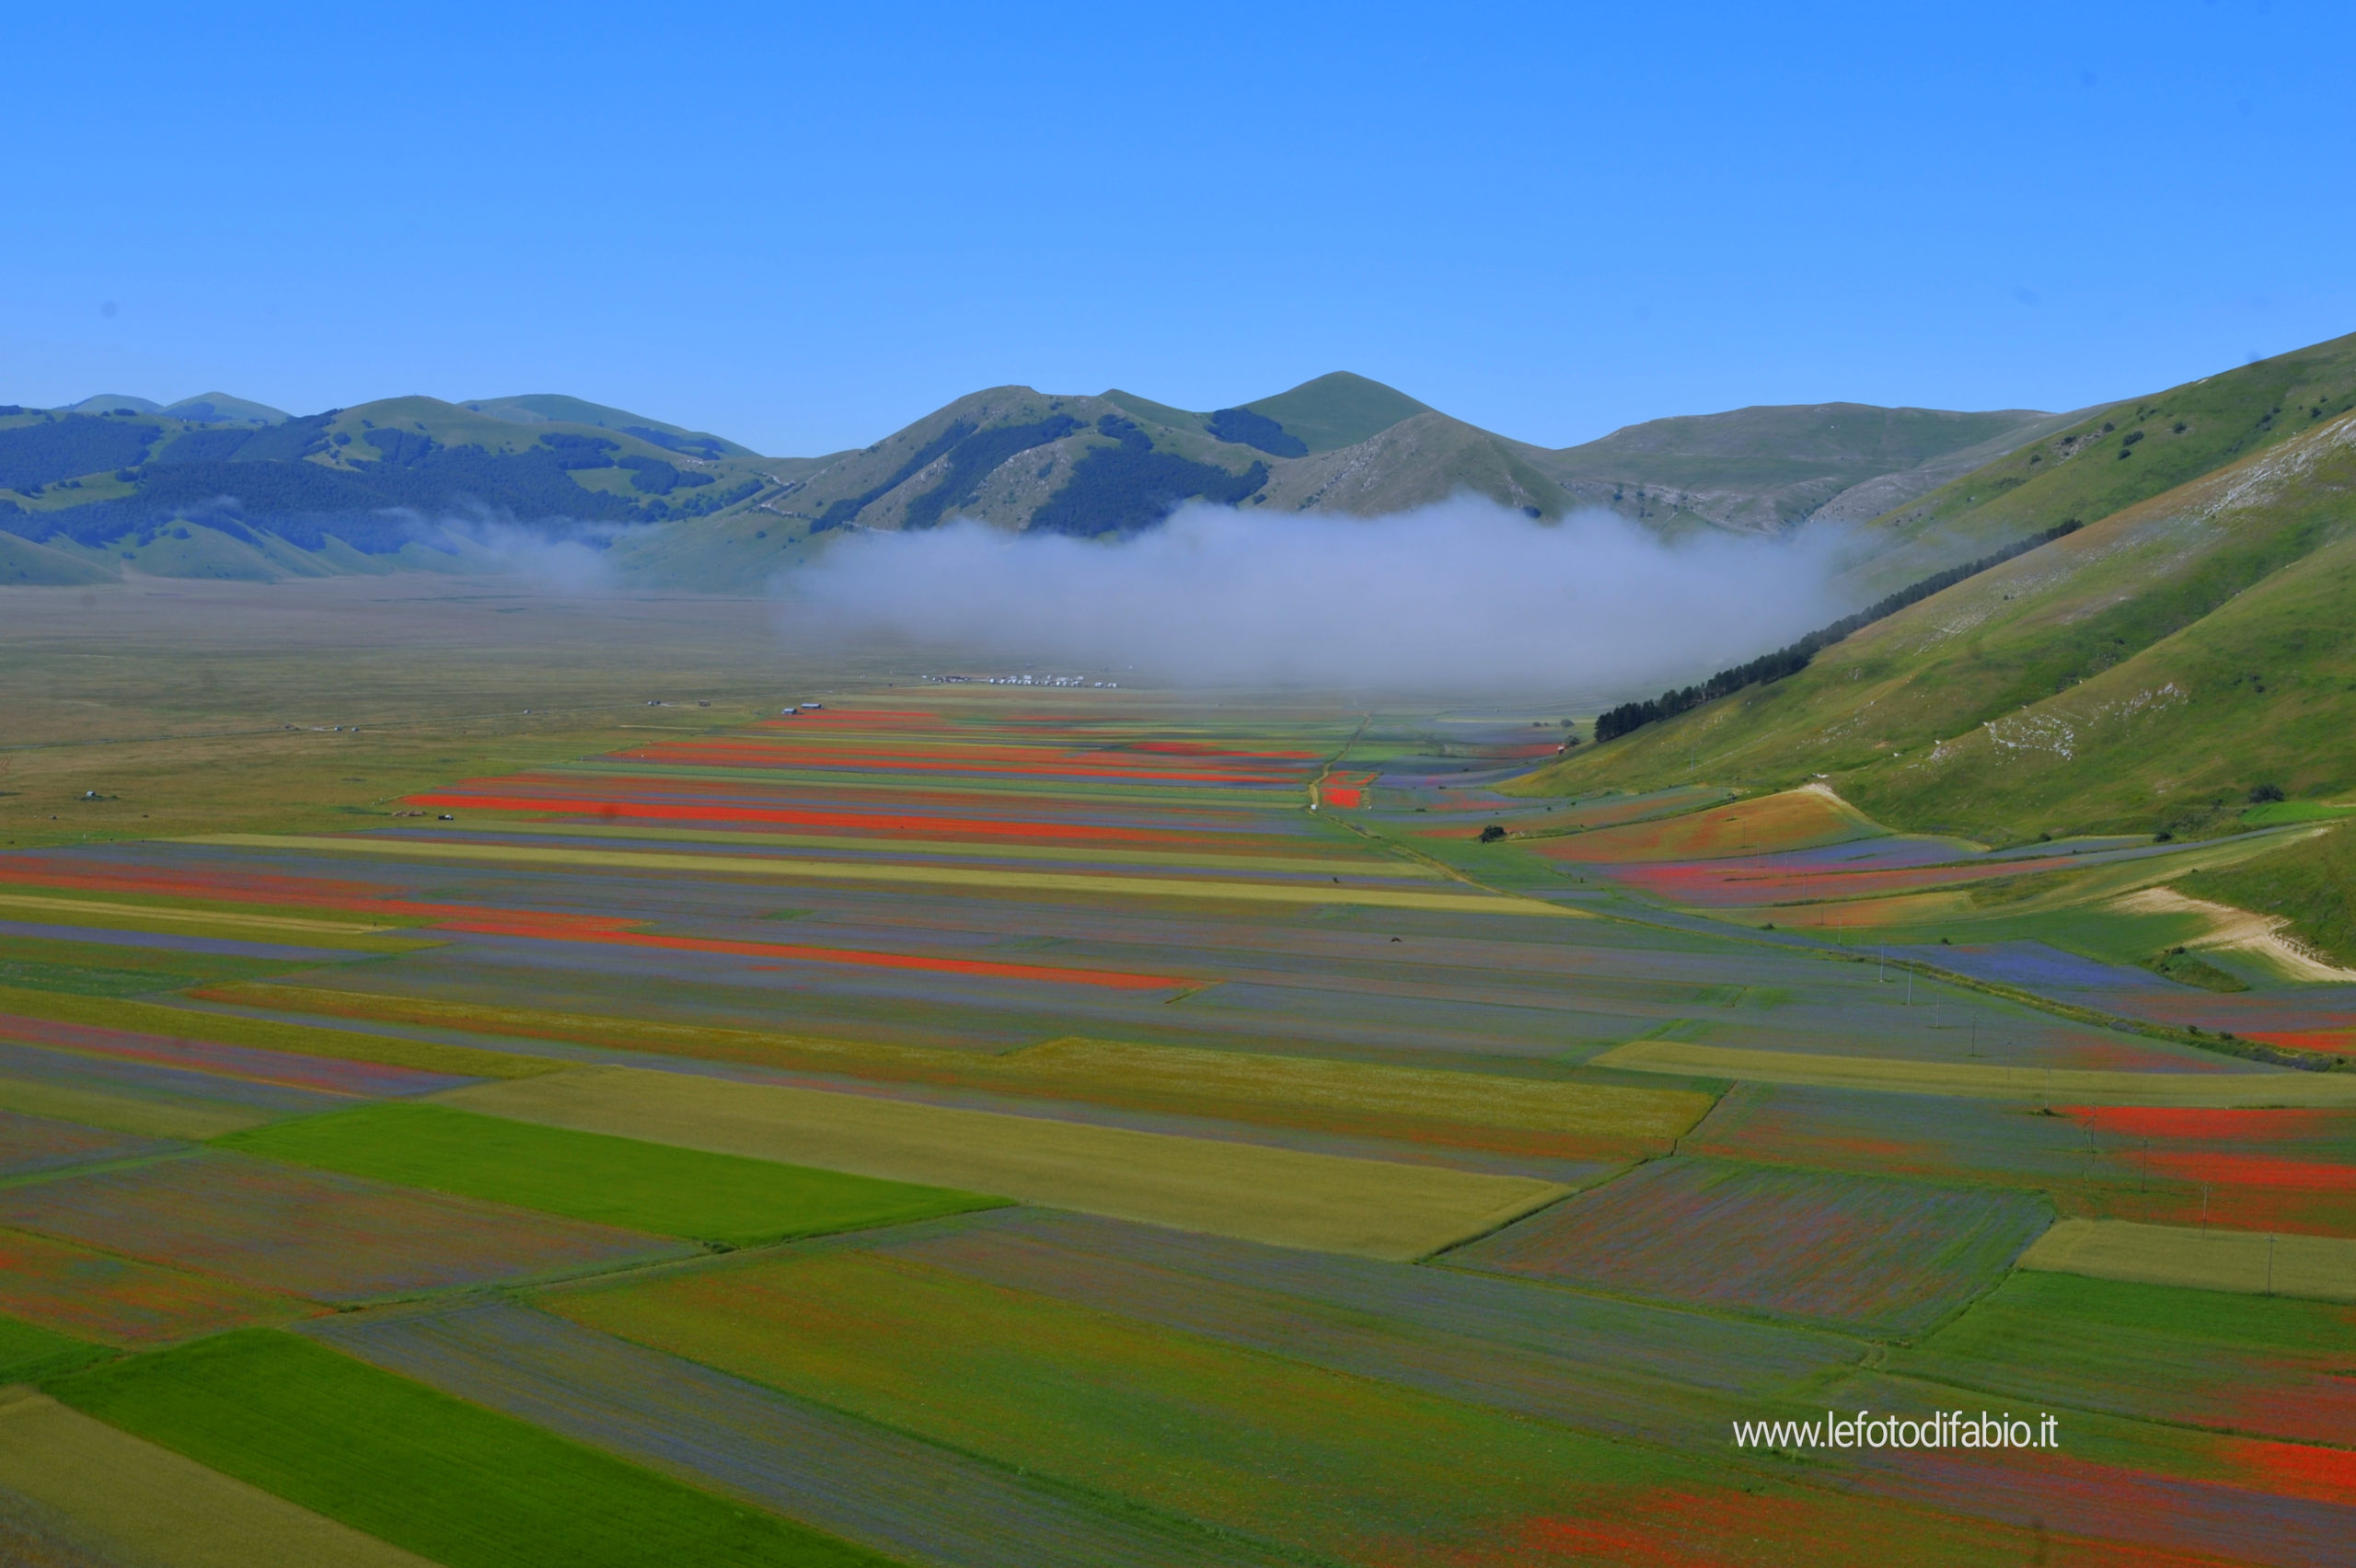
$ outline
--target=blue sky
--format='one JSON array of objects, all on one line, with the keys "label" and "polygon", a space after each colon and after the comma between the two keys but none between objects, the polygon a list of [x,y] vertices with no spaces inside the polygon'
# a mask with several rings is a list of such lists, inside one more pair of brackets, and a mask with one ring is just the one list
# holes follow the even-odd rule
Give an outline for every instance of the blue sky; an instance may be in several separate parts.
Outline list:
[{"label": "blue sky", "polygon": [[397,394],[575,393],[794,455],[866,444],[966,390],[1010,381],[1075,393],[1116,386],[1207,409],[1346,367],[1515,437],[1560,445],[1661,414],[1817,400],[2062,409],[2164,386],[2356,329],[2356,6],[2190,0],[2143,6],[763,6],[10,7],[6,246],[0,246],[0,399],[50,405],[106,390],[168,399],[218,388],[303,412]]}]

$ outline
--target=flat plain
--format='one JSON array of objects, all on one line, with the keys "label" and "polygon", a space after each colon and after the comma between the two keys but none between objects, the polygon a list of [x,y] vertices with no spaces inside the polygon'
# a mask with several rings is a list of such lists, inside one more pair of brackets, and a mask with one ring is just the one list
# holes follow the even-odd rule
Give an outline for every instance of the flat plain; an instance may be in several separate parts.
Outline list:
[{"label": "flat plain", "polygon": [[[2339,1273],[2356,1243],[2356,986],[2304,977],[2151,892],[2280,851],[2314,823],[2263,821],[2240,839],[1983,844],[1895,832],[1820,788],[1748,795],[1708,780],[1565,797],[1519,792],[1557,753],[1565,713],[1370,696],[945,680],[938,653],[792,644],[757,603],[553,600],[496,585],[347,582],[0,594],[19,679],[0,702],[0,1376],[42,1389],[0,1399],[0,1527],[64,1562],[874,1562],[942,1565],[1902,1563],[2341,1563],[2356,1533],[2355,1320]],[[2054,1415],[2058,1453],[1737,1447],[1736,1422],[1982,1408]],[[135,1475],[162,1533],[91,1547],[91,1505],[41,1446]]]},{"label": "flat plain", "polygon": [[222,1146],[283,1161],[549,1213],[598,1224],[736,1246],[913,1220],[990,1205],[994,1200],[973,1193],[931,1188],[474,1114],[440,1105],[390,1103],[280,1124],[218,1140]]}]

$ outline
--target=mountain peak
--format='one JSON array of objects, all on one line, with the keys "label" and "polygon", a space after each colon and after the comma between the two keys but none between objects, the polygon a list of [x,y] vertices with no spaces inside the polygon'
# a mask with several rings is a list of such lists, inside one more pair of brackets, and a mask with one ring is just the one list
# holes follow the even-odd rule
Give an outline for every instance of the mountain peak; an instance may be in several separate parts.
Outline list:
[{"label": "mountain peak", "polygon": [[117,409],[128,409],[141,414],[152,414],[161,411],[161,405],[150,399],[121,394],[101,393],[52,411],[90,414],[102,414]]},{"label": "mountain peak", "polygon": [[1388,386],[1351,373],[1339,371],[1322,375],[1277,395],[1240,406],[1276,422],[1314,454],[1356,444],[1417,415],[1433,411],[1430,407]]},{"label": "mountain peak", "polygon": [[219,391],[208,391],[167,406],[158,411],[171,417],[201,422],[236,422],[268,425],[284,422],[292,417],[283,410]]}]

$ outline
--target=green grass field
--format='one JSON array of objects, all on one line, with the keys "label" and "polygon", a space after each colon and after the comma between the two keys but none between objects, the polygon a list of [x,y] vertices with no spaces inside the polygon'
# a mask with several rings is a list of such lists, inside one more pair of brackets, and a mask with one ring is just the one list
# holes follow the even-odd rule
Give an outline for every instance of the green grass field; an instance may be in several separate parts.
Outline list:
[{"label": "green grass field", "polygon": [[915,1220],[995,1205],[1003,1201],[982,1195],[513,1121],[434,1105],[389,1103],[250,1129],[218,1141],[247,1153],[625,1228],[732,1247]]},{"label": "green grass field", "polygon": [[2077,1218],[2059,1222],[2019,1257],[2019,1269],[2250,1296],[2283,1296],[2356,1303],[2356,1239],[2330,1236],[2259,1234],[2254,1231]]},{"label": "green grass field", "polygon": [[81,1373],[49,1385],[61,1402],[282,1497],[453,1568],[676,1568],[678,1564],[851,1568],[887,1561],[780,1518],[733,1504],[276,1331],[244,1331]]},{"label": "green grass field", "polygon": [[110,1354],[103,1348],[7,1316],[0,1316],[0,1384],[32,1381],[71,1371]]},{"label": "green grass field", "polygon": [[[25,1388],[0,1389],[0,1489],[8,1505],[0,1515],[0,1559],[14,1568],[87,1568],[127,1563],[168,1568],[429,1568],[426,1560],[190,1460]],[[63,1528],[33,1530],[31,1539],[14,1528],[35,1521]],[[58,1535],[82,1550],[58,1552]]]},{"label": "green grass field", "polygon": [[1376,1159],[1346,1158],[1252,1144],[798,1088],[620,1067],[595,1067],[451,1091],[452,1101],[502,1117],[761,1158],[790,1158],[886,1179],[999,1193],[1028,1202],[1297,1248],[1330,1251],[1404,1262],[1477,1235],[1564,1195],[1566,1188],[1542,1180]]},{"label": "green grass field", "polygon": [[1337,1551],[1343,1561],[1430,1562],[1418,1536],[1459,1537],[1680,1467],[1644,1451],[1611,1447],[1552,1423],[1525,1421],[1369,1378],[1355,1378],[899,1261],[843,1254],[768,1261],[628,1288],[564,1294],[550,1305],[572,1319],[1013,1466],[1305,1551]]},{"label": "green grass field", "polygon": [[[2015,1274],[1921,1346],[1892,1354],[1891,1370],[2019,1398],[2039,1398],[2087,1410],[2330,1444],[2344,1443],[2352,1395],[2345,1386],[2346,1307],[2327,1302],[2026,1271]],[[2337,1456],[2326,1448],[2317,1455],[2327,1464]]]}]

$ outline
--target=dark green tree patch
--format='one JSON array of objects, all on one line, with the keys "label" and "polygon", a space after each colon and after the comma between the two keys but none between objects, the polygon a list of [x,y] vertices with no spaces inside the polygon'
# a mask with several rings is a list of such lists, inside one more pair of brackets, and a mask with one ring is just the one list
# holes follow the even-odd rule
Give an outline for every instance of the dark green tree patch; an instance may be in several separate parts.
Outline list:
[{"label": "dark green tree patch", "polygon": [[1195,498],[1231,506],[1248,498],[1266,484],[1266,464],[1256,461],[1242,475],[1157,450],[1134,422],[1108,414],[1098,421],[1099,432],[1115,439],[1117,445],[1092,448],[1075,464],[1069,479],[1034,514],[1033,529],[1085,537],[1134,533],[1159,524],[1177,506]]},{"label": "dark green tree patch", "polygon": [[440,449],[439,444],[422,432],[383,427],[370,431],[364,439],[382,454],[382,460],[387,467],[405,467],[413,466]]},{"label": "dark green tree patch", "polygon": [[128,423],[103,417],[68,415],[53,421],[0,432],[0,487],[22,491],[83,474],[110,470],[140,463],[161,432],[161,426],[150,423]]},{"label": "dark green tree patch", "polygon": [[1300,457],[1308,455],[1309,449],[1304,442],[1287,432],[1279,421],[1244,407],[1215,410],[1207,424],[1210,433],[1220,442],[1247,445],[1278,457]]},{"label": "dark green tree patch", "polygon": [[668,496],[676,489],[707,486],[715,482],[710,475],[690,470],[683,470],[666,460],[630,454],[618,459],[616,466],[632,472],[632,488],[651,495]]},{"label": "dark green tree patch", "polygon": [[549,432],[539,437],[542,444],[556,454],[558,465],[568,470],[610,467],[617,466],[610,454],[618,448],[618,443],[607,438],[564,432]]}]

